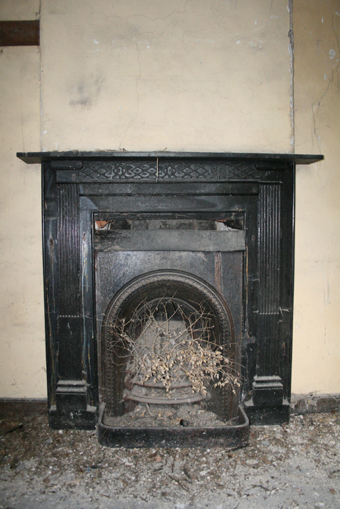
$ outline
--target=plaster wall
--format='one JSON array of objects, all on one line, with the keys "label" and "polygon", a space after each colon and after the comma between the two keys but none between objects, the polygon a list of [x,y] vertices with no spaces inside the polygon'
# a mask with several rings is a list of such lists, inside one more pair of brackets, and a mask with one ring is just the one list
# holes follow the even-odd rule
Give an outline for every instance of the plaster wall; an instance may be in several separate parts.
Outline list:
[{"label": "plaster wall", "polygon": [[[0,278],[1,282],[0,301],[0,397],[43,397],[46,393],[42,276],[40,183],[40,168],[36,166],[30,168],[15,157],[18,150],[40,150],[39,88],[40,74],[40,53],[38,47],[0,47],[0,236]],[[39,13],[39,2],[16,2],[2,1],[0,7],[0,20],[27,19],[35,19]]]},{"label": "plaster wall", "polygon": [[338,0],[329,0],[322,2],[315,0],[294,0],[295,72],[295,120],[296,152],[325,154],[325,160],[309,167],[299,167],[297,173],[296,241],[295,292],[293,359],[293,389],[294,393],[323,392],[340,392],[340,249],[340,147],[339,143],[340,135],[340,5]]},{"label": "plaster wall", "polygon": [[286,1],[278,0],[245,1],[203,0],[119,0],[112,2],[105,0],[43,0],[42,5],[42,146],[43,150],[99,149],[205,151],[291,151],[292,131],[290,111],[290,88],[291,82],[289,48],[289,14]]},{"label": "plaster wall", "polygon": [[[39,48],[4,48],[0,56],[0,107],[2,112],[0,128],[0,212],[1,236],[0,267],[2,282],[0,297],[0,397],[44,397],[46,393],[41,252],[40,167],[26,165],[15,157],[16,151],[63,150],[169,150],[271,152],[292,152],[294,148],[292,85],[292,56],[288,34],[290,23],[288,0],[225,1],[187,0],[120,0],[42,0],[40,6],[38,0],[1,0],[0,19],[35,19],[41,13],[41,61]],[[339,204],[338,195],[340,183],[338,175],[339,104],[338,59],[339,10],[338,1],[294,0],[296,152],[325,153],[326,161],[312,166],[299,168],[297,179],[297,217],[293,392],[340,392],[338,335],[339,331]]]},{"label": "plaster wall", "polygon": [[0,7],[0,21],[26,20],[32,20],[39,19],[40,13],[40,0],[1,0]]}]

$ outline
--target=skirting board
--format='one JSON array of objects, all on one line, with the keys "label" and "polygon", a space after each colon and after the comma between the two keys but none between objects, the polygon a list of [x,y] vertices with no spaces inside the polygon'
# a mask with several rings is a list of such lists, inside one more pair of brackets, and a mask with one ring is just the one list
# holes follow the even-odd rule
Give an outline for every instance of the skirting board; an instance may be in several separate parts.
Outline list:
[{"label": "skirting board", "polygon": [[[312,393],[308,394],[292,394],[291,403],[291,413],[294,414],[322,413],[333,412],[340,412],[340,394],[325,394],[319,395]],[[7,411],[22,413],[29,415],[47,413],[48,411],[47,399],[0,398],[0,416],[5,415]]]},{"label": "skirting board", "polygon": [[311,393],[300,395],[296,394],[292,394],[291,403],[291,413],[294,414],[322,413],[331,412],[340,412],[340,394],[323,394],[319,395],[317,394]]}]

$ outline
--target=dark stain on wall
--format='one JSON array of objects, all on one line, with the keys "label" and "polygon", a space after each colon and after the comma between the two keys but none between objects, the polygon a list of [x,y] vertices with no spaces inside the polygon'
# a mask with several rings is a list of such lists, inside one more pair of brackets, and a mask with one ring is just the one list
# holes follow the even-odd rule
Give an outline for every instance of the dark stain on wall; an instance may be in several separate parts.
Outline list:
[{"label": "dark stain on wall", "polygon": [[90,108],[95,100],[99,97],[105,78],[100,72],[98,75],[92,75],[88,77],[84,77],[80,79],[76,85],[72,86],[70,92],[71,98],[69,102],[70,106],[78,106],[86,108]]}]

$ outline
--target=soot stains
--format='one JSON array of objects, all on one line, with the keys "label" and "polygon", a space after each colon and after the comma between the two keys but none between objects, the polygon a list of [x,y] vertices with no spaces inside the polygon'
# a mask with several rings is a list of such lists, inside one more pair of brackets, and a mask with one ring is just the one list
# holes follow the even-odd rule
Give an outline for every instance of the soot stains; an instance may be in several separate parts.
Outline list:
[{"label": "soot stains", "polygon": [[89,109],[95,101],[99,96],[105,79],[103,75],[100,73],[97,75],[91,75],[87,77],[83,77],[79,79],[77,83],[71,86],[70,95],[71,97],[69,103],[72,106],[78,106]]}]

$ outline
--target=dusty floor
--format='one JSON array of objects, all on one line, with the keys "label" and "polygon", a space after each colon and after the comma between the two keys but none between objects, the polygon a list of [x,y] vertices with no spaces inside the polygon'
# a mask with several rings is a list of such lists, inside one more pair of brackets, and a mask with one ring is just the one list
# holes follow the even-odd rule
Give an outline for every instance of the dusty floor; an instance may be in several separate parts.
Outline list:
[{"label": "dusty floor", "polygon": [[271,508],[289,509],[306,508],[340,508],[340,414],[308,414],[304,416],[293,416],[288,426],[252,427],[249,447],[229,452],[220,448],[209,449],[112,449],[103,447],[98,444],[95,431],[54,431],[49,428],[46,413],[25,414],[5,412],[0,418],[0,508],[12,509],[49,508],[63,508],[167,509],[212,508],[216,509]]}]

